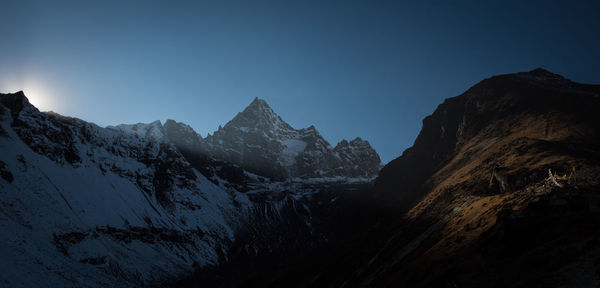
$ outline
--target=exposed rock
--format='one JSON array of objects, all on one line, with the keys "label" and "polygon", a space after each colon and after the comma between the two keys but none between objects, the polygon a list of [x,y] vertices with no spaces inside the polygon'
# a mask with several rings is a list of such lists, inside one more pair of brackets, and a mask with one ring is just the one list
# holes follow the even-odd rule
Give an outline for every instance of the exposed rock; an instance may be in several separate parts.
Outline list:
[{"label": "exposed rock", "polygon": [[204,140],[203,147],[205,153],[217,159],[236,164],[253,173],[278,179],[299,177],[300,178],[340,177],[353,178],[371,178],[376,176],[382,165],[378,155],[367,142],[353,140],[351,147],[334,149],[320,134],[314,126],[298,130],[293,128],[274,112],[264,100],[256,98],[246,109],[212,135],[208,135]]}]

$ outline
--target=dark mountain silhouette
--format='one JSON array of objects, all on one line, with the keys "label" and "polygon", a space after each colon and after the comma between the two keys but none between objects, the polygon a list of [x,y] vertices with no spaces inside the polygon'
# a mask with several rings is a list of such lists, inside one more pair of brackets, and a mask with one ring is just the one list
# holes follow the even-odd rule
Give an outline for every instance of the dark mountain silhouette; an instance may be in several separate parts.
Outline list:
[{"label": "dark mountain silhouette", "polygon": [[[413,146],[385,167],[376,181],[375,191],[377,199],[408,212],[400,220],[407,223],[398,239],[374,260],[378,269],[362,280],[376,286],[384,286],[399,282],[414,287],[448,286],[491,287],[521,286],[532,287],[564,286],[568,287],[597,286],[600,282],[597,272],[599,255],[597,240],[599,191],[600,129],[600,85],[577,84],[541,68],[529,72],[498,76],[482,81],[460,96],[448,99],[423,121],[423,128]],[[396,245],[401,245],[398,251],[390,251]]]},{"label": "dark mountain silhouette", "polygon": [[600,86],[575,83],[543,69],[528,72],[496,76],[482,81],[461,95],[444,101],[433,114],[423,119],[423,127],[413,146],[383,168],[372,190],[360,200],[364,204],[362,218],[346,236],[315,261],[308,261],[282,278],[299,286],[332,287],[598,287],[600,283],[600,229],[600,133]]}]

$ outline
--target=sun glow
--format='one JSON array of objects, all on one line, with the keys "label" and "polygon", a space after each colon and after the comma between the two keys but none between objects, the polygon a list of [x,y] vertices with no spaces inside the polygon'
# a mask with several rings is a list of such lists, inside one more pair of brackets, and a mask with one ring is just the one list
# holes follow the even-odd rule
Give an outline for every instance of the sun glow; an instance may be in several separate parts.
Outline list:
[{"label": "sun glow", "polygon": [[33,105],[41,111],[47,111],[55,109],[52,99],[53,99],[53,94],[51,90],[49,90],[47,86],[40,83],[41,82],[35,81],[37,82],[27,82],[24,84],[23,91],[31,104]]},{"label": "sun glow", "polygon": [[50,85],[51,83],[48,78],[31,75],[25,77],[13,78],[8,77],[0,80],[0,93],[13,93],[22,90],[29,101],[33,105],[41,111],[57,111],[64,107],[60,105],[56,98],[57,94],[54,85]]}]

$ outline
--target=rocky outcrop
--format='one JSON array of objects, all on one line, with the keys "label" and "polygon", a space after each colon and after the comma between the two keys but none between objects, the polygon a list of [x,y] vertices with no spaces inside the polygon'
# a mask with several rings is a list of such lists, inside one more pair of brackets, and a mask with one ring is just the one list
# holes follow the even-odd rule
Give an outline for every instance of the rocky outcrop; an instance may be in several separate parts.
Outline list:
[{"label": "rocky outcrop", "polygon": [[179,150],[184,151],[192,151],[199,148],[203,139],[200,134],[196,133],[193,128],[186,124],[169,119],[168,119],[163,126],[164,128],[164,134],[167,139],[172,143],[176,145]]},{"label": "rocky outcrop", "polygon": [[369,177],[372,175],[378,175],[379,171],[383,166],[379,159],[377,152],[372,148],[368,141],[362,140],[359,136],[353,140],[349,142],[345,140],[340,141],[333,150],[341,159],[344,164],[342,166],[348,174],[352,175],[352,177]]}]

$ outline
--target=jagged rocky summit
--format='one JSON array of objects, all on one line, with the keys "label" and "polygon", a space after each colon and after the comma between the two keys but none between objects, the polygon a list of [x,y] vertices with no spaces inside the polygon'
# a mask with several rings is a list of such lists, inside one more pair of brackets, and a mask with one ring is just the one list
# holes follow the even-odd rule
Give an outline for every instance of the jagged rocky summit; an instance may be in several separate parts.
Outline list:
[{"label": "jagged rocky summit", "polygon": [[311,178],[334,177],[359,178],[372,178],[376,176],[382,166],[379,156],[369,143],[359,138],[349,142],[344,140],[334,148],[324,139],[314,126],[301,129],[294,129],[272,110],[265,100],[256,98],[245,110],[239,113],[229,122],[212,135],[208,135],[203,142],[203,148],[207,154],[223,160],[237,164],[252,172],[277,178]]},{"label": "jagged rocky summit", "polygon": [[278,180],[294,178],[328,178],[332,179],[361,178],[366,180],[375,178],[383,165],[377,153],[367,141],[357,138],[351,141],[343,140],[333,147],[324,139],[314,126],[301,129],[294,129],[272,110],[265,100],[255,98],[250,105],[237,115],[223,127],[203,138],[188,125],[168,119],[163,126],[159,121],[146,124],[123,124],[110,128],[141,136],[174,143],[180,149],[199,158],[211,159],[236,165],[255,174]]}]

